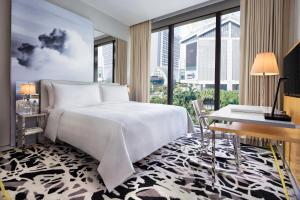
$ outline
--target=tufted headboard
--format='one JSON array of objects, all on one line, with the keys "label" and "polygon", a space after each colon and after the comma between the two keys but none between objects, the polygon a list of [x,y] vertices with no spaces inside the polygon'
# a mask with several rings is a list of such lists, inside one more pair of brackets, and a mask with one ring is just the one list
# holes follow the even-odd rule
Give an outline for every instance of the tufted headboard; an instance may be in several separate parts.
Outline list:
[{"label": "tufted headboard", "polygon": [[43,112],[48,112],[49,106],[49,98],[48,91],[47,87],[52,87],[52,83],[56,83],[71,84],[75,84],[79,85],[86,84],[90,84],[94,82],[84,82],[74,81],[56,80],[52,80],[46,79],[48,80],[40,80],[40,111]]}]

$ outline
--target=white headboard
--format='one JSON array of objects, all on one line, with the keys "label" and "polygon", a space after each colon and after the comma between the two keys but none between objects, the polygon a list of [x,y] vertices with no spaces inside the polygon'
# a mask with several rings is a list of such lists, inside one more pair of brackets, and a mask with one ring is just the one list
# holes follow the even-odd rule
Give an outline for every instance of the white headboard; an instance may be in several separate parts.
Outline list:
[{"label": "white headboard", "polygon": [[80,85],[85,84],[90,84],[93,82],[84,82],[74,81],[56,80],[40,80],[40,108],[41,112],[48,112],[49,104],[49,98],[48,93],[47,86],[51,86],[53,82],[54,83],[58,83],[71,84],[76,84]]}]

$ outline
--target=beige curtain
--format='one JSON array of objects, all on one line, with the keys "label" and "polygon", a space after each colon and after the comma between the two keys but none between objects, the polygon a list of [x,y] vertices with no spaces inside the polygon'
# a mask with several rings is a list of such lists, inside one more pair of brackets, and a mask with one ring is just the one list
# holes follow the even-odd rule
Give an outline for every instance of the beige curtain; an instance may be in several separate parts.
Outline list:
[{"label": "beige curtain", "polygon": [[127,83],[127,42],[120,39],[116,39],[115,42],[116,52],[115,71],[115,82],[120,84],[122,85],[126,85]]},{"label": "beige curtain", "polygon": [[[260,105],[271,106],[276,88],[278,76],[269,76],[265,78],[265,85],[262,77],[256,76],[250,76],[250,71],[255,58],[256,54],[262,52],[274,52],[277,58],[280,73],[282,76],[282,69],[283,57],[288,47],[288,39],[289,29],[287,23],[289,16],[290,0],[241,0],[240,11],[241,9],[241,68],[240,73],[240,103],[250,105]],[[266,98],[262,98],[262,92],[265,88]],[[282,95],[280,95],[278,106],[280,106],[282,102]]]},{"label": "beige curtain", "polygon": [[131,100],[142,102],[148,102],[149,96],[149,66],[150,60],[151,28],[151,24],[150,20],[145,22],[141,23],[130,27],[131,45],[131,58],[130,81],[130,90]]}]

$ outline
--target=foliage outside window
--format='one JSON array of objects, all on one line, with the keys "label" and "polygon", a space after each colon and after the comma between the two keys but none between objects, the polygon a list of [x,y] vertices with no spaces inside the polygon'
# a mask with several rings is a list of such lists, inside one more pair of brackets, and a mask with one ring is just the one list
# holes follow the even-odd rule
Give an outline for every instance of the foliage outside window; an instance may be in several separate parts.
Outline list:
[{"label": "foliage outside window", "polygon": [[[214,89],[198,90],[196,89],[191,86],[187,86],[183,84],[176,84],[175,89],[174,87],[173,104],[176,105],[185,107],[192,117],[194,122],[197,122],[196,119],[193,107],[191,102],[192,100],[201,99],[203,100],[206,110],[209,111],[213,110],[213,106],[214,102],[213,100],[214,96]],[[233,91],[221,90],[220,98],[221,102],[220,102],[222,107],[227,105],[230,104],[238,104],[239,102],[239,92],[237,91]],[[155,86],[155,89],[156,95],[151,97],[150,102],[152,103],[167,104],[167,93],[166,86]]]}]

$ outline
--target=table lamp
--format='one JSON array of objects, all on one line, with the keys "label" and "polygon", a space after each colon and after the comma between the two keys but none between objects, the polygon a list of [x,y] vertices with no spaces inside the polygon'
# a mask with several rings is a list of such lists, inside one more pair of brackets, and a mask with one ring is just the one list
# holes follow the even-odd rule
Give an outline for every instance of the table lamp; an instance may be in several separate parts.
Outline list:
[{"label": "table lamp", "polygon": [[32,108],[30,102],[31,95],[35,95],[36,93],[36,88],[35,84],[31,83],[25,83],[20,85],[20,89],[19,94],[23,95],[23,99],[25,100],[25,99],[27,100],[24,106],[24,112],[29,114],[32,110]]},{"label": "table lamp", "polygon": [[[250,74],[254,76],[263,76],[263,94],[264,100],[266,95],[265,92],[265,76],[268,76],[279,75],[278,65],[276,59],[275,54],[271,52],[263,52],[265,53],[260,53],[256,55]],[[286,80],[288,78],[280,78],[277,85],[276,93],[275,95],[271,113],[265,113],[265,119],[277,120],[286,121],[291,121],[291,119],[289,116],[281,114],[275,114],[275,109],[277,101],[279,88],[282,81]]]}]

